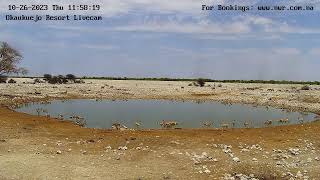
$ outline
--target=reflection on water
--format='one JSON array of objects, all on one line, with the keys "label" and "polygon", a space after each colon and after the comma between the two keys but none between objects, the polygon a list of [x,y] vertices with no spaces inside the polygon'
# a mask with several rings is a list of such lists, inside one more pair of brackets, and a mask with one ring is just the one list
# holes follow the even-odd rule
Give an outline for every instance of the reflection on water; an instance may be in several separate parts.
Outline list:
[{"label": "reflection on water", "polygon": [[112,125],[120,127],[137,128],[147,129],[152,128],[213,128],[221,128],[258,127],[273,126],[287,124],[295,124],[313,121],[315,115],[311,113],[288,112],[283,110],[265,107],[255,107],[248,105],[232,104],[223,104],[215,102],[176,102],[165,100],[144,100],[114,101],[104,100],[100,101],[90,100],[69,100],[67,101],[54,101],[48,104],[29,104],[16,109],[17,111],[35,115],[40,115],[54,117],[59,119],[72,120],[83,126],[98,128],[111,128]]}]

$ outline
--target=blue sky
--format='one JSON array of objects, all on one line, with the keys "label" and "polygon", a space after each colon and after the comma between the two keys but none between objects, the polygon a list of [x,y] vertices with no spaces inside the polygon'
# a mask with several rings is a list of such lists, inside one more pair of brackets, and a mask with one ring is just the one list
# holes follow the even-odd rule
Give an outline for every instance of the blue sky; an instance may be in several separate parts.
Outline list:
[{"label": "blue sky", "polygon": [[[1,13],[0,28],[0,41],[6,41],[21,51],[24,55],[23,66],[29,69],[31,75],[41,75],[45,73],[60,74],[73,73],[77,75],[96,76],[163,77],[193,78],[202,77],[217,79],[254,79],[319,80],[320,74],[320,25],[318,17],[319,12],[318,8],[319,2],[312,0],[267,0],[219,0],[213,1],[181,0],[96,0],[93,4],[100,4],[103,10],[97,12],[75,12],[70,14],[102,15],[104,19],[98,22],[39,22],[35,23],[27,22],[4,22],[4,14],[15,14],[7,11],[8,2],[0,2]],[[315,11],[256,12],[258,11],[242,12],[201,11],[202,4],[243,5],[315,5]],[[49,0],[24,0],[30,4],[92,4],[90,0],[70,0],[66,1],[60,0],[53,1]],[[29,14],[48,14],[57,15],[59,12],[33,12]],[[16,4],[24,2],[16,0]]]}]

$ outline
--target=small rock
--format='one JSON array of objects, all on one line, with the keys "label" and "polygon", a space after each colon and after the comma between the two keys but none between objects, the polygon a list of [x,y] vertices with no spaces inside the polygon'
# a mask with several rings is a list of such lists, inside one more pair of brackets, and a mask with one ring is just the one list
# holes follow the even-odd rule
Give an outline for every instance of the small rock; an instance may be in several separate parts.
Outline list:
[{"label": "small rock", "polygon": [[105,147],[106,150],[111,150],[113,148],[110,146]]},{"label": "small rock", "polygon": [[127,146],[120,146],[119,145],[118,150],[127,150],[128,149]]},{"label": "small rock", "polygon": [[198,165],[202,163],[200,162],[195,160],[194,163],[196,165]]},{"label": "small rock", "polygon": [[234,157],[233,160],[235,162],[240,162],[240,159],[238,157]]},{"label": "small rock", "polygon": [[205,152],[203,152],[202,155],[202,157],[208,157],[208,154]]},{"label": "small rock", "polygon": [[92,139],[91,139],[86,141],[89,143],[94,143],[96,141]]},{"label": "small rock", "polygon": [[62,151],[61,150],[57,150],[56,154],[62,154]]},{"label": "small rock", "polygon": [[311,157],[310,159],[309,157],[307,160],[308,163],[311,163],[312,161]]},{"label": "small rock", "polygon": [[299,171],[298,171],[295,177],[298,178],[302,178],[303,176],[303,174]]},{"label": "small rock", "polygon": [[203,172],[207,174],[211,173],[211,171],[207,169]]},{"label": "small rock", "polygon": [[86,152],[85,150],[81,152],[83,155],[87,154],[87,150]]},{"label": "small rock", "polygon": [[298,151],[301,151],[297,148],[289,148],[289,150],[288,150],[291,154],[295,156],[295,155],[299,155],[301,153]]}]

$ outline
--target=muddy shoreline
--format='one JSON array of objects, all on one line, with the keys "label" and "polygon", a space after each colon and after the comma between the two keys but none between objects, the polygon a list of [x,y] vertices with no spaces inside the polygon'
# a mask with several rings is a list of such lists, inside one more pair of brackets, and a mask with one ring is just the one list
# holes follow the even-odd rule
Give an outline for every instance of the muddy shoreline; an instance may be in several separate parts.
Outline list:
[{"label": "muddy shoreline", "polygon": [[303,85],[253,84],[231,83],[207,83],[205,87],[199,87],[189,86],[190,82],[153,81],[95,80],[86,80],[84,84],[67,84],[61,85],[39,84],[31,84],[33,79],[21,78],[17,78],[17,84],[12,84],[0,85],[0,105],[12,108],[22,104],[34,102],[43,102],[55,100],[80,99],[94,99],[117,100],[139,99],[144,100],[150,100],[154,99],[161,100],[184,101],[196,101],[204,102],[213,101],[228,104],[236,103],[257,106],[268,106],[280,109],[284,109],[289,111],[310,112],[320,115],[320,86],[312,85],[310,90],[300,90]]}]

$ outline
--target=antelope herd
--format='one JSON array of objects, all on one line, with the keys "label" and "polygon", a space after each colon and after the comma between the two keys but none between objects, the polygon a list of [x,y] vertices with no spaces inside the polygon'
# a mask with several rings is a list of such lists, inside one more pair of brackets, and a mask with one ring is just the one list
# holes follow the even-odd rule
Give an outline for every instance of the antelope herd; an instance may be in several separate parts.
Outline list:
[{"label": "antelope herd", "polygon": [[177,125],[179,124],[175,121],[170,121],[162,120],[164,121],[160,122],[160,126],[163,128],[173,128]]}]

